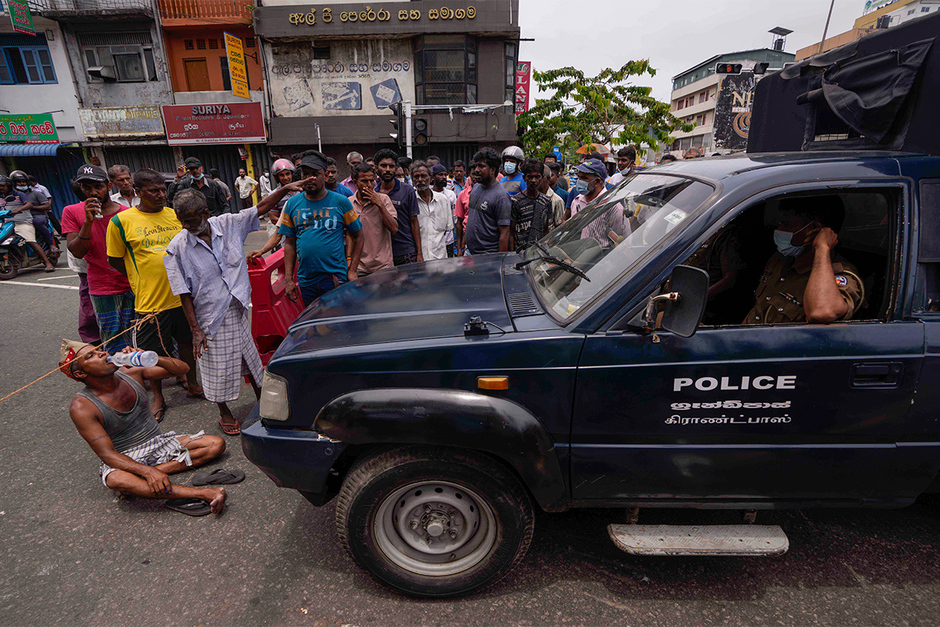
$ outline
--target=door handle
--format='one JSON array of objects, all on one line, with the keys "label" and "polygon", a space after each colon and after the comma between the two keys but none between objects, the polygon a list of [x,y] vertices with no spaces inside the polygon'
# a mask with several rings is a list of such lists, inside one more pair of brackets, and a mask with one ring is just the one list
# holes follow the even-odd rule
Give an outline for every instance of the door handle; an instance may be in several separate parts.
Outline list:
[{"label": "door handle", "polygon": [[852,366],[850,386],[856,388],[895,388],[899,386],[903,373],[903,362],[868,362],[866,363],[857,363]]}]

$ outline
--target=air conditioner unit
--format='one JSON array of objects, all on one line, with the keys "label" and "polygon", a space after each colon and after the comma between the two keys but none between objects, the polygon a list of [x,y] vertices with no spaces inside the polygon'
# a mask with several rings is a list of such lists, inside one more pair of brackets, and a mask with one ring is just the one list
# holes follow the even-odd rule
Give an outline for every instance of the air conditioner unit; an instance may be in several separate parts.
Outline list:
[{"label": "air conditioner unit", "polygon": [[87,71],[91,77],[101,79],[107,81],[117,81],[114,66],[107,65],[109,66],[99,66],[89,67]]}]

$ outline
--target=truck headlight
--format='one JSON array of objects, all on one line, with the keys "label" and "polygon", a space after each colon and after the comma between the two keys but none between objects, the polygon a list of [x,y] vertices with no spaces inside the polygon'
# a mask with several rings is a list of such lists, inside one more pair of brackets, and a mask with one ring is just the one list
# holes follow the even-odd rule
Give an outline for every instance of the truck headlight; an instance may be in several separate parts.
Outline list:
[{"label": "truck headlight", "polygon": [[279,421],[286,421],[289,417],[288,386],[286,380],[265,370],[263,376],[259,412],[261,418]]}]

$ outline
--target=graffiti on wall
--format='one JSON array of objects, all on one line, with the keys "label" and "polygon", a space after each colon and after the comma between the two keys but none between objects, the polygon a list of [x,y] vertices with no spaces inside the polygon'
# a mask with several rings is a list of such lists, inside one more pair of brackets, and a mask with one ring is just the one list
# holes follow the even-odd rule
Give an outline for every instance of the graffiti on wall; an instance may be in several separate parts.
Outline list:
[{"label": "graffiti on wall", "polygon": [[272,58],[271,72],[272,99],[276,116],[301,117],[327,115],[378,115],[390,104],[407,99],[414,100],[415,82],[411,46],[408,40],[373,40],[362,42],[331,42],[330,59],[314,59],[313,49],[309,43],[281,44]]}]

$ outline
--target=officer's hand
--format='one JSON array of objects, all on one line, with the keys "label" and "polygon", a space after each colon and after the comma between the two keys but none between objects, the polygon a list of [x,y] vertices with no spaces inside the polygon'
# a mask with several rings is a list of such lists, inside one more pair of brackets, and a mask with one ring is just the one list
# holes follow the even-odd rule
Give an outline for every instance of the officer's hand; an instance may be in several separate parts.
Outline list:
[{"label": "officer's hand", "polygon": [[813,242],[814,249],[819,250],[821,249],[830,250],[834,248],[838,242],[838,236],[830,227],[822,227],[815,235]]}]

